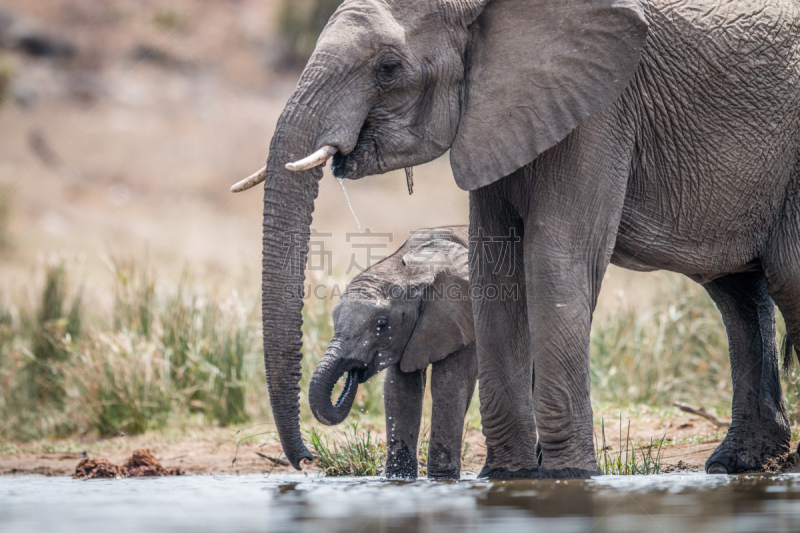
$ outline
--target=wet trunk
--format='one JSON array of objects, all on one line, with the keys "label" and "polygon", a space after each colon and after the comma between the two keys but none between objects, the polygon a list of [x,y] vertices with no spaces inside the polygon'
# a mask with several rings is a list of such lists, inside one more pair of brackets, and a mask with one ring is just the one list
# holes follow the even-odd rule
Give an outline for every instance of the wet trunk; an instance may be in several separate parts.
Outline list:
[{"label": "wet trunk", "polygon": [[[323,172],[318,168],[302,172],[290,172],[284,168],[285,163],[296,160],[312,151],[310,130],[290,117],[298,115],[293,106],[288,106],[278,124],[271,143],[264,189],[263,232],[262,309],[264,356],[271,408],[285,455],[294,468],[301,469],[301,459],[314,459],[303,443],[299,425],[299,402],[301,370],[303,283],[314,201],[318,193],[318,182]],[[297,132],[305,132],[301,139]]]},{"label": "wet trunk", "polygon": [[[341,358],[339,352],[339,344],[333,341],[314,372],[309,388],[309,403],[314,416],[321,422],[327,425],[336,425],[344,421],[350,411],[358,389],[358,373],[353,367],[352,361]],[[332,403],[332,392],[338,380],[347,371],[347,377],[344,388],[339,398],[335,404]]]}]

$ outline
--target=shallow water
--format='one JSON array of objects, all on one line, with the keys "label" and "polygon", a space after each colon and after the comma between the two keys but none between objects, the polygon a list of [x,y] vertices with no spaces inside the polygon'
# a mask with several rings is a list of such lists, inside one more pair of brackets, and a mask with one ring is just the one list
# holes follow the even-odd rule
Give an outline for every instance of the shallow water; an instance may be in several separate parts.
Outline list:
[{"label": "shallow water", "polygon": [[467,480],[456,483],[415,482],[403,483],[369,479],[336,479],[300,476],[199,476],[139,479],[77,481],[66,478],[22,477],[0,479],[0,531],[5,533],[27,531],[139,531],[143,532],[184,531],[229,532],[272,531],[433,531],[437,533],[481,531],[615,532],[636,531],[677,532],[730,531],[800,531],[800,475],[737,476],[676,475],[605,477],[588,480],[495,481]]}]

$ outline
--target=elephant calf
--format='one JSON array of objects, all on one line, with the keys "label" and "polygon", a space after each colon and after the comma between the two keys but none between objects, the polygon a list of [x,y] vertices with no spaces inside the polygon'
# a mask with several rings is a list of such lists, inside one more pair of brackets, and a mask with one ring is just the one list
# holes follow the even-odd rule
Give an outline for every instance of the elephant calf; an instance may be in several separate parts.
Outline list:
[{"label": "elephant calf", "polygon": [[[427,367],[432,364],[431,387],[433,402],[428,462],[429,478],[459,478],[463,421],[475,388],[477,373],[474,330],[468,280],[468,226],[417,230],[395,253],[364,271],[352,280],[333,310],[334,336],[323,358],[314,372],[309,389],[309,403],[316,418],[324,424],[333,425],[343,422],[350,410],[359,385],[382,370],[387,369],[384,390],[388,456],[385,473],[387,477],[416,478],[418,473],[417,450]],[[342,394],[334,405],[331,400],[332,389],[345,372],[347,376]]]}]

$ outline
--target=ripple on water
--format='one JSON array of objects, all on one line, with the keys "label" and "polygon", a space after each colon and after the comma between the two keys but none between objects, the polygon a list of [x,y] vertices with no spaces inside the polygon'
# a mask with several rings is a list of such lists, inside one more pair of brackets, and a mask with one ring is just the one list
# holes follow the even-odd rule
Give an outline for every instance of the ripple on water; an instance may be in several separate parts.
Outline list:
[{"label": "ripple on water", "polygon": [[800,475],[708,476],[704,475],[608,476],[585,480],[521,480],[493,481],[466,479],[459,482],[392,482],[374,478],[324,478],[299,474],[280,476],[193,476],[165,478],[77,481],[65,478],[23,477],[0,478],[0,532],[32,531],[174,531],[195,530],[235,532],[256,531],[427,531],[446,532],[538,530],[555,532],[618,531],[800,531]]}]

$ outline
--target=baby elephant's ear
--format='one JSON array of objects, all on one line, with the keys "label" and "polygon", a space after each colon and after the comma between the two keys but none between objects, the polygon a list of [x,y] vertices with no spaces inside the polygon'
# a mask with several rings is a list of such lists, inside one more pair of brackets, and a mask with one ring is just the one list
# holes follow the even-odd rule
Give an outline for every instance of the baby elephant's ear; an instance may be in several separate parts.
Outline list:
[{"label": "baby elephant's ear", "polygon": [[470,28],[471,38],[466,59],[465,102],[456,138],[451,148],[451,163],[457,183],[462,189],[473,190],[489,184],[529,163],[563,139],[587,117],[604,109],[620,96],[638,67],[647,36],[647,23],[638,0],[489,0]]},{"label": "baby elephant's ear", "polygon": [[[455,285],[445,290],[444,299],[432,290],[427,291],[421,303],[420,314],[411,337],[407,344],[400,363],[400,368],[404,373],[424,369],[431,364],[444,358],[452,353],[474,341],[474,329],[470,302],[468,298],[469,283],[461,280],[452,280],[460,287],[454,290]],[[448,298],[448,289],[452,298],[457,293],[463,295],[464,300]]]},{"label": "baby elephant's ear", "polygon": [[421,370],[474,341],[474,330],[468,278],[468,249],[462,244],[449,240],[436,238],[416,247],[403,256],[405,267],[413,270],[418,286],[422,286],[419,316],[412,335],[407,344],[400,363],[400,369],[404,372]]}]

